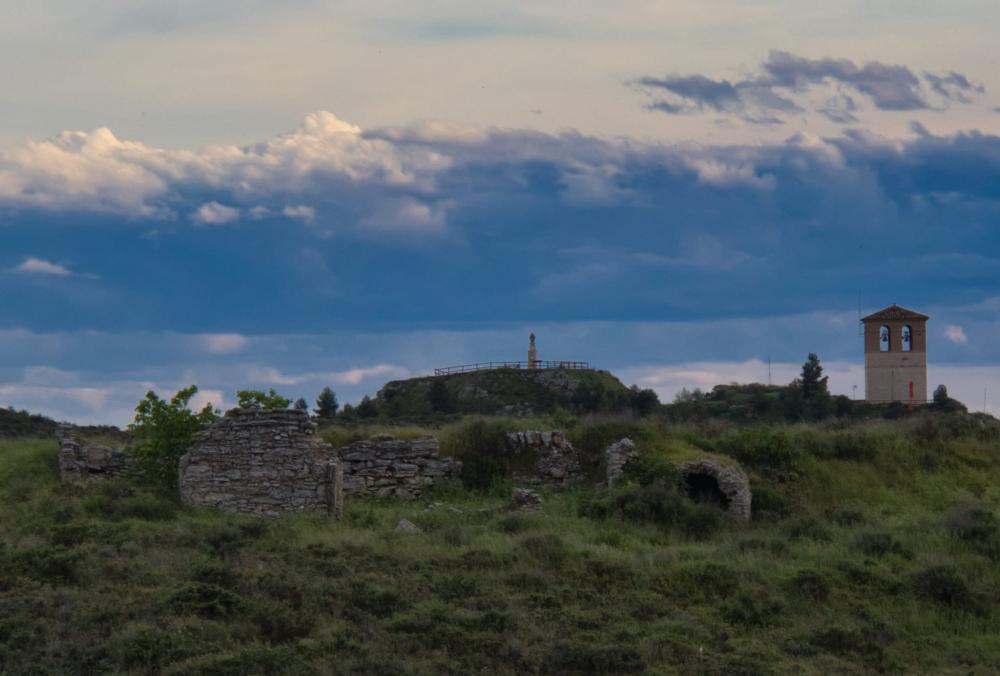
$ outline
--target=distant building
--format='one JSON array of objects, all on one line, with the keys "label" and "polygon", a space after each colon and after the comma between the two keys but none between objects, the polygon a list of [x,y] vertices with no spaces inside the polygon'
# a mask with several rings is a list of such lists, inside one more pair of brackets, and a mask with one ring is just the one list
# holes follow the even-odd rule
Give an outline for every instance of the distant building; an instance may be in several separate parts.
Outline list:
[{"label": "distant building", "polygon": [[538,368],[539,364],[538,353],[536,345],[536,338],[534,333],[530,333],[529,340],[528,358],[527,362],[529,368],[533,369]]},{"label": "distant building", "polygon": [[923,403],[927,401],[927,351],[926,328],[927,316],[894,304],[863,318],[864,332],[866,401],[880,403],[897,401],[907,403]]}]

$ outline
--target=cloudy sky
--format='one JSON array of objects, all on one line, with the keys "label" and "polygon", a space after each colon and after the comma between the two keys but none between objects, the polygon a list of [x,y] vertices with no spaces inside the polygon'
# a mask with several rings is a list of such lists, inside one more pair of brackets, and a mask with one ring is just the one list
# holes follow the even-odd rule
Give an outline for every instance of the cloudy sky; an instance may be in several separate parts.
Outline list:
[{"label": "cloudy sky", "polygon": [[970,406],[1000,412],[1000,45],[1000,3],[975,0],[900,3],[709,0],[520,3],[123,0],[29,2],[7,0],[0,28],[0,347],[0,402],[70,420],[124,423],[147,388],[166,393],[193,382],[207,399],[226,406],[238,387],[270,387],[311,400],[327,384],[351,402],[391,379],[469,361],[524,358],[527,332],[536,332],[542,358],[586,360],[670,398],[681,387],[768,380],[788,382],[810,350],[821,354],[837,392],[864,396],[857,315],[895,302],[929,314],[931,385],[943,382]]}]

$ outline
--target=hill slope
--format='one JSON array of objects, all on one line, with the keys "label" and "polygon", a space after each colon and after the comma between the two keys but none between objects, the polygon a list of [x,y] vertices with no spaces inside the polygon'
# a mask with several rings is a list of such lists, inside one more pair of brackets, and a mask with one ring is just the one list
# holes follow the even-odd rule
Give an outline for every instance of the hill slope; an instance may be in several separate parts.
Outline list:
[{"label": "hill slope", "polygon": [[578,410],[614,410],[628,405],[629,389],[609,372],[589,369],[524,369],[502,368],[441,376],[433,376],[394,381],[385,384],[376,397],[376,403],[392,417],[432,413],[431,387],[438,382],[443,383],[448,392],[450,409],[460,413],[494,414],[508,406],[532,412],[547,412],[559,407]]},{"label": "hill slope", "polygon": [[[502,494],[475,494],[456,487],[414,502],[348,501],[345,522],[310,515],[269,520],[184,509],[171,500],[122,483],[66,487],[57,481],[54,441],[0,441],[0,673],[244,674],[526,674],[854,674],[889,673],[988,674],[1000,663],[1000,450],[997,422],[983,417],[928,415],[897,422],[751,427],[690,427],[624,419],[597,420],[570,431],[576,446],[596,449],[625,433],[638,440],[644,470],[610,493],[581,490],[547,494],[542,514],[509,513]],[[657,463],[687,449],[703,449],[741,462],[754,483],[754,520],[747,527],[731,522],[713,506],[692,504],[672,491]],[[400,517],[413,521],[423,532],[411,534],[394,530]]]}]

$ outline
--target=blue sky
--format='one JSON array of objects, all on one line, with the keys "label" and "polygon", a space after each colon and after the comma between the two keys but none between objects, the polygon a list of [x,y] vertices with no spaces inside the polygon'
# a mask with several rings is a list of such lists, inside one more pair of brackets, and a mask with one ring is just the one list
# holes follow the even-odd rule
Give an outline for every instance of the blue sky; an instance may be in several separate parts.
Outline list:
[{"label": "blue sky", "polygon": [[1000,403],[1000,237],[1000,135],[995,2],[915,3],[904,15],[864,3],[678,2],[665,9],[628,1],[612,14],[600,3],[485,3],[475,14],[458,3],[342,3],[335,12],[322,3],[171,3],[102,1],[87,7],[57,2],[57,12],[18,2],[0,29],[0,54],[21,65],[0,75],[0,402],[66,419],[124,423],[146,388],[167,392],[192,382],[223,406],[239,387],[270,387],[311,400],[327,384],[351,402],[391,379],[467,361],[522,358],[528,331],[537,333],[543,358],[584,359],[670,397],[680,388],[752,380],[789,381],[810,350],[827,362],[835,391],[864,394],[857,312],[897,303],[931,314],[930,377],[979,409],[985,387]]}]

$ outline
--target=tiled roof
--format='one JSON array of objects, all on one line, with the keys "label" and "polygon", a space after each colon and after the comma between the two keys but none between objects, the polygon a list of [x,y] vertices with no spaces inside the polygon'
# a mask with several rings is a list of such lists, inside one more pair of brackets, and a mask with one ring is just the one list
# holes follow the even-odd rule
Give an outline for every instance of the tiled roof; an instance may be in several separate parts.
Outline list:
[{"label": "tiled roof", "polygon": [[894,304],[865,317],[861,320],[865,322],[874,321],[899,320],[913,320],[917,321],[928,320],[928,316],[916,312]]}]

